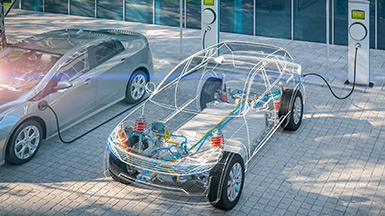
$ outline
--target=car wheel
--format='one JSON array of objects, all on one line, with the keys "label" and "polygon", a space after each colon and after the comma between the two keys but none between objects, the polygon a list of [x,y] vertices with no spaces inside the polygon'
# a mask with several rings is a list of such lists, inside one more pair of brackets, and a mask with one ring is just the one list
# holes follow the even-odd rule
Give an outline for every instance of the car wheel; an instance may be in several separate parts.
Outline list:
[{"label": "car wheel", "polygon": [[205,109],[208,103],[214,100],[215,98],[215,94],[220,87],[221,85],[221,80],[217,79],[208,79],[203,85],[200,97],[200,106],[201,110]]},{"label": "car wheel", "polygon": [[290,110],[290,114],[287,117],[282,123],[281,126],[286,130],[294,131],[298,129],[300,126],[302,121],[303,113],[303,98],[301,92],[297,90],[290,89],[286,89],[281,97],[280,102],[279,117],[285,116]]},{"label": "car wheel", "polygon": [[129,81],[126,90],[126,94],[125,101],[132,104],[132,103],[136,103],[140,101],[143,97],[145,94],[145,87],[148,81],[147,75],[146,75],[144,71],[140,70],[136,70],[138,71],[134,72]]},{"label": "car wheel", "polygon": [[42,141],[42,129],[41,125],[37,122],[33,120],[29,120],[19,125],[12,135],[8,144],[7,149],[7,153],[6,157],[7,161],[13,164],[22,164],[27,162],[33,158],[36,154],[39,148]]},{"label": "car wheel", "polygon": [[108,163],[109,171],[110,175],[114,180],[124,184],[130,184],[137,179],[138,172],[136,169],[132,169],[126,164],[121,161],[114,156],[110,154],[109,157]]},{"label": "car wheel", "polygon": [[231,210],[238,202],[242,192],[244,183],[244,164],[243,160],[240,155],[226,152],[223,155],[221,160],[210,172],[211,181],[208,196],[208,200],[214,207],[225,210]]}]

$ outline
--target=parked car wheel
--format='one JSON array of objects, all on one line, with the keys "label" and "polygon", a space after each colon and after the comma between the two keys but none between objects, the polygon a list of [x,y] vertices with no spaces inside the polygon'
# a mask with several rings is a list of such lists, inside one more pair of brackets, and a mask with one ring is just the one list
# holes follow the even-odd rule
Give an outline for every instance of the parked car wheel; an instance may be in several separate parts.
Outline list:
[{"label": "parked car wheel", "polygon": [[287,118],[281,123],[282,127],[286,130],[294,131],[298,129],[300,126],[302,121],[303,113],[303,100],[301,92],[297,90],[290,89],[286,89],[281,97],[280,102],[279,117],[284,116],[291,111]]},{"label": "parked car wheel", "polygon": [[[114,180],[124,184],[130,184],[137,178],[138,172],[136,169],[132,169],[126,164],[122,162],[110,154],[109,157],[108,163],[109,167],[109,172],[111,176]],[[123,176],[127,176],[127,178],[125,177]]]},{"label": "parked car wheel", "polygon": [[13,164],[22,164],[27,162],[33,158],[36,154],[39,148],[42,141],[42,129],[41,125],[37,122],[33,120],[29,120],[19,125],[12,135],[9,141],[7,148],[7,153],[6,157],[7,161]]},{"label": "parked car wheel", "polygon": [[203,85],[200,97],[200,104],[201,110],[205,109],[208,103],[214,100],[215,98],[215,94],[221,85],[221,80],[217,79],[210,78]]},{"label": "parked car wheel", "polygon": [[145,94],[145,87],[148,80],[147,76],[144,71],[140,70],[137,70],[131,77],[127,86],[126,93],[125,101],[132,104],[132,103],[136,103],[140,101],[143,97]]},{"label": "parked car wheel", "polygon": [[240,155],[236,154],[232,154],[226,151],[223,155],[221,161],[210,171],[211,181],[208,196],[209,201],[214,207],[225,210],[231,210],[238,202],[242,192],[244,183],[244,179],[245,173],[243,160]]}]

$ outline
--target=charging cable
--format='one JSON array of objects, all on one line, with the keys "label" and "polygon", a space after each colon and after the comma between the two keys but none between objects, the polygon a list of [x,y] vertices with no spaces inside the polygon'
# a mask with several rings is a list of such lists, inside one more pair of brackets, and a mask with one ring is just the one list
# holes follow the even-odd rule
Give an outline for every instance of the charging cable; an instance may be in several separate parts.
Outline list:
[{"label": "charging cable", "polygon": [[119,116],[135,107],[137,107],[135,106],[148,98],[147,96],[146,98],[124,110],[112,117],[93,128],[81,135],[69,141],[65,141],[62,137],[60,128],[59,123],[58,116],[57,114],[51,106],[50,107],[46,101],[44,101],[40,102],[38,106],[40,110],[45,110],[46,108],[50,109],[53,114],[54,114],[56,121],[57,130],[58,136],[61,142],[68,144],[72,143],[85,136],[95,130],[114,119]]},{"label": "charging cable", "polygon": [[354,77],[351,91],[345,96],[344,97],[340,97],[336,95],[327,81],[324,77],[319,74],[315,73],[311,73],[303,74],[303,77],[309,76],[313,75],[318,77],[322,79],[325,82],[329,89],[332,95],[336,98],[340,100],[342,100],[348,98],[353,92],[355,88],[356,76],[356,66],[357,54],[358,50],[361,46],[358,42],[355,47],[355,51],[354,66]]},{"label": "charging cable", "polygon": [[208,31],[211,31],[211,27],[209,26],[207,26],[204,32],[202,39],[202,45],[203,49],[207,48],[205,46],[206,35]]}]

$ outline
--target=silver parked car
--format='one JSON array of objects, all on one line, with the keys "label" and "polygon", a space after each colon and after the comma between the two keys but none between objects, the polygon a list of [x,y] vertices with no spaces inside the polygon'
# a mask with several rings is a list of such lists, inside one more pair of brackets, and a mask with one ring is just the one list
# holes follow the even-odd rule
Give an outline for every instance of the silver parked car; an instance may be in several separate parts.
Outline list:
[{"label": "silver parked car", "polygon": [[138,33],[121,30],[102,30],[94,31],[74,29],[69,29],[50,32],[34,36],[16,44],[12,45],[0,53],[0,165],[4,164],[5,160],[14,164],[22,164],[32,159],[37,152],[43,139],[48,139],[57,133],[56,121],[52,112],[48,110],[39,109],[42,103],[47,103],[57,113],[61,130],[65,130],[115,103],[124,99],[129,103],[135,103],[141,100],[145,93],[145,86],[152,76],[153,70],[152,57],[146,37]]}]

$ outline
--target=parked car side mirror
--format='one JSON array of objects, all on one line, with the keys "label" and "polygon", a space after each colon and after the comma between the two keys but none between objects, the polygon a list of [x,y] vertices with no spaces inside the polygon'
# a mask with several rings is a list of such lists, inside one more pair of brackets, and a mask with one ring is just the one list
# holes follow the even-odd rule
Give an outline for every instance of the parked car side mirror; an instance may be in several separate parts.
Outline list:
[{"label": "parked car side mirror", "polygon": [[60,80],[54,88],[54,90],[62,90],[67,89],[73,86],[73,85],[70,81],[66,80]]},{"label": "parked car side mirror", "polygon": [[151,82],[147,82],[149,83],[146,83],[145,89],[148,94],[151,94],[155,91],[156,87],[155,83]]}]

